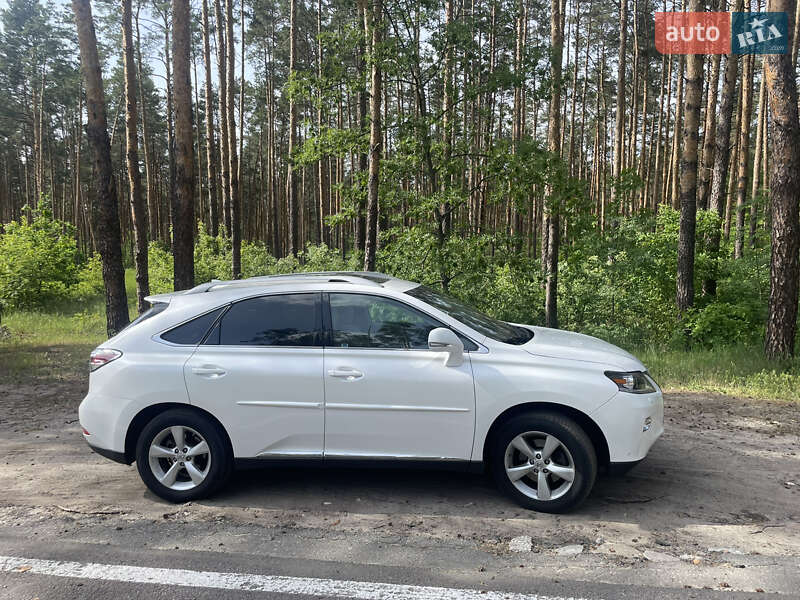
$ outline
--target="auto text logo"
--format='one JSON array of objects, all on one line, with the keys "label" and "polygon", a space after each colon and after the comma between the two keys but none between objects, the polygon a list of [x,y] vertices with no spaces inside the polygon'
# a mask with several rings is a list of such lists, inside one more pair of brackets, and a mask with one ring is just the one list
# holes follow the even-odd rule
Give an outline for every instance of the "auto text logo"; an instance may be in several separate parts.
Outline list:
[{"label": "auto text logo", "polygon": [[657,50],[663,54],[782,54],[788,52],[788,19],[785,12],[657,12],[655,16],[655,38]]}]

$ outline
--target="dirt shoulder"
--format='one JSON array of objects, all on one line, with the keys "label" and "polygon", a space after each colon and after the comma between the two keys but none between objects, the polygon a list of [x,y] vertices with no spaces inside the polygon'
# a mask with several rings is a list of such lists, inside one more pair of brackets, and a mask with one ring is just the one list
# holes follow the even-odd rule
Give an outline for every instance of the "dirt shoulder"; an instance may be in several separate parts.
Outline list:
[{"label": "dirt shoulder", "polygon": [[[76,410],[86,386],[81,382],[0,386],[0,534],[114,544],[143,544],[149,547],[187,546],[197,550],[264,552],[282,556],[315,556],[327,560],[349,559],[398,565],[420,561],[442,568],[476,570],[476,577],[498,576],[506,570],[555,568],[561,573],[573,570],[607,582],[650,574],[665,585],[779,591],[796,584],[780,575],[800,558],[800,410],[794,404],[675,392],[666,396],[666,433],[653,448],[648,459],[624,477],[600,479],[587,503],[572,515],[554,516],[526,512],[502,497],[485,477],[458,473],[305,469],[259,470],[238,473],[225,492],[208,501],[178,506],[166,504],[145,491],[134,468],[121,466],[93,454],[81,439]],[[530,535],[530,551],[511,552],[509,541]]]}]

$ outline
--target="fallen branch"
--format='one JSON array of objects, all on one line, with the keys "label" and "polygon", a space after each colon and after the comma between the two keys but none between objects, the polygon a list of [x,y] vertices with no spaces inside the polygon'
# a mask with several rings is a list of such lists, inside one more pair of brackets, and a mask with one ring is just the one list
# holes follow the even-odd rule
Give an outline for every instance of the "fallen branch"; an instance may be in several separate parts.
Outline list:
[{"label": "fallen branch", "polygon": [[766,528],[773,527],[783,527],[786,525],[784,524],[765,524],[763,525],[762,525],[760,530],[752,532],[749,533],[752,534],[759,534],[764,532]]},{"label": "fallen branch", "polygon": [[124,511],[116,510],[109,510],[89,511],[85,511],[74,509],[72,509],[58,505],[56,507],[61,510],[68,513],[72,513],[86,515],[111,515],[120,514]]},{"label": "fallen branch", "polygon": [[653,501],[654,499],[653,497],[633,498],[622,498],[610,497],[606,497],[602,499],[611,503],[626,504],[645,503]]}]

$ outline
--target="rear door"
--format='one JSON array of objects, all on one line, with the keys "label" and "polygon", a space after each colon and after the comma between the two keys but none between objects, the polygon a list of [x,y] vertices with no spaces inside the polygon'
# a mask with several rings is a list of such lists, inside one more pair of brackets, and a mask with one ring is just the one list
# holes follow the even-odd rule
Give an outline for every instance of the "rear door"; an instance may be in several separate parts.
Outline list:
[{"label": "rear door", "polygon": [[185,365],[184,372],[191,403],[208,411],[220,420],[230,435],[236,457],[322,457],[324,433],[322,321],[320,292],[302,293],[265,295],[239,301],[231,305]]},{"label": "rear door", "polygon": [[[459,367],[445,367],[445,354],[428,350],[427,340],[429,331],[443,324],[410,306],[394,299],[376,295],[351,293],[331,293],[326,295],[329,307],[329,337],[325,351],[325,456],[333,458],[388,458],[469,460],[471,454],[475,412],[475,399],[471,365],[468,355]],[[478,348],[470,340],[464,342]]]}]

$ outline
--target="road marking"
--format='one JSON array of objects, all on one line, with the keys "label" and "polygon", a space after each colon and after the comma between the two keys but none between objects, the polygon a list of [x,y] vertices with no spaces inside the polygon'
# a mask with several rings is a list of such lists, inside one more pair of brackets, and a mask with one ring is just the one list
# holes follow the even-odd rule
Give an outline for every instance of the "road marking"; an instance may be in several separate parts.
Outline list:
[{"label": "road marking", "polygon": [[85,563],[6,556],[0,556],[0,572],[43,575],[129,583],[142,583],[227,590],[255,591],[279,594],[333,597],[360,600],[583,600],[578,598],[553,597],[534,594],[524,594],[399,584],[336,580],[332,579],[202,571],[93,563]]}]

